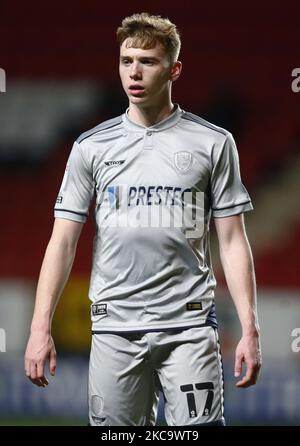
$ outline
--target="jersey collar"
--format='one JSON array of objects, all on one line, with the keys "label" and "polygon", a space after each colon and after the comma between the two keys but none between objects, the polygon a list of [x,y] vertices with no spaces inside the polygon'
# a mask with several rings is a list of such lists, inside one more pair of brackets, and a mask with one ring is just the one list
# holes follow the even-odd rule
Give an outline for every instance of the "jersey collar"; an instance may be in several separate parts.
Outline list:
[{"label": "jersey collar", "polygon": [[150,127],[146,127],[142,125],[136,123],[129,119],[128,114],[129,108],[127,108],[126,112],[122,115],[122,119],[125,126],[129,129],[135,131],[149,131],[147,130],[156,131],[160,131],[165,130],[176,125],[180,119],[182,115],[183,111],[178,104],[174,104],[175,109],[172,114],[163,120]]}]

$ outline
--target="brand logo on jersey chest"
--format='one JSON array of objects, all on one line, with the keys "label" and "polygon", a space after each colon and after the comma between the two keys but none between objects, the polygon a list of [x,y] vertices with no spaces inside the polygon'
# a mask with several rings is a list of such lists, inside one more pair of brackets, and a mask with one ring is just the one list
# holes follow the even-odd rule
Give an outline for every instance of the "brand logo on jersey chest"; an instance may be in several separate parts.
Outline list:
[{"label": "brand logo on jersey chest", "polygon": [[107,160],[109,161],[105,161],[104,164],[108,166],[117,166],[121,165],[126,161],[124,160]]},{"label": "brand logo on jersey chest", "polygon": [[193,158],[191,153],[186,151],[181,151],[176,153],[175,152],[174,159],[175,165],[178,170],[183,173],[189,171],[192,165]]}]

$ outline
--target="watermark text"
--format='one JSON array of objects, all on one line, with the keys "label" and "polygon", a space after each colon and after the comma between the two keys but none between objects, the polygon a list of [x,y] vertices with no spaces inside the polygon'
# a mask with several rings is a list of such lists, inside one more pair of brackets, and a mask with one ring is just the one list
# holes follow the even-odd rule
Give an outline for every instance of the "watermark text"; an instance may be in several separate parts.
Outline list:
[{"label": "watermark text", "polygon": [[6,91],[6,74],[4,69],[2,68],[0,68],[0,93],[5,93]]},{"label": "watermark text", "polygon": [[6,352],[6,333],[4,329],[2,328],[0,328],[0,353],[2,352]]},{"label": "watermark text", "polygon": [[300,351],[300,328],[294,328],[292,331],[291,336],[294,338],[291,344],[291,350],[295,353],[299,353]]},{"label": "watermark text", "polygon": [[292,71],[291,75],[295,78],[292,82],[291,84],[291,88],[294,93],[296,93],[300,92],[300,68],[294,68]]}]

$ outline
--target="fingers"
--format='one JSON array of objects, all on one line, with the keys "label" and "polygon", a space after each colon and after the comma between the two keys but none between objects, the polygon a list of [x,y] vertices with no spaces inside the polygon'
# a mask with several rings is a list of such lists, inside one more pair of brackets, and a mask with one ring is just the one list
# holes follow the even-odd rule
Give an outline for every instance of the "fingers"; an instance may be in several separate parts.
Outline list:
[{"label": "fingers", "polygon": [[242,373],[242,360],[243,360],[242,356],[238,356],[238,354],[235,359],[234,370],[234,376],[237,377]]},{"label": "fingers", "polygon": [[44,367],[43,364],[38,362],[39,363],[32,361],[30,365],[30,376],[29,378],[32,382],[40,387],[44,387],[47,385],[45,381],[46,377],[45,379],[43,371]]},{"label": "fingers", "polygon": [[34,384],[41,387],[45,387],[49,384],[47,379],[45,376],[45,366],[47,361],[49,360],[49,368],[51,375],[55,375],[56,363],[56,355],[54,343],[52,338],[50,334],[39,331],[33,331],[30,336],[25,354],[25,359],[24,363],[26,375],[31,381]]},{"label": "fingers", "polygon": [[251,384],[251,379],[250,375],[247,370],[247,372],[246,375],[239,381],[236,384],[237,387],[244,388],[248,387],[253,384]]},{"label": "fingers", "polygon": [[[258,378],[261,366],[261,354],[259,342],[259,338],[256,336],[250,336],[243,336],[238,345],[236,350],[235,361],[235,367],[234,371],[235,377],[241,377],[240,379],[236,384],[237,387],[245,388],[255,384]],[[246,371],[245,376],[242,377],[241,376],[243,363],[244,361],[246,364]]]},{"label": "fingers", "polygon": [[41,379],[40,377],[40,380],[42,384],[43,387],[46,387],[49,383],[46,377],[44,375]]},{"label": "fingers", "polygon": [[30,367],[29,360],[25,357],[24,366],[26,375],[29,379],[30,373]]},{"label": "fingers", "polygon": [[40,387],[45,387],[48,385],[48,381],[46,377],[44,375],[44,362],[40,361],[38,362],[31,360],[25,359],[25,368],[26,376],[29,378],[32,383]]},{"label": "fingers", "polygon": [[48,385],[48,381],[44,375],[44,361],[43,363],[42,361],[37,363],[37,381],[38,379],[43,387],[44,387]]},{"label": "fingers", "polygon": [[234,373],[234,375],[236,378],[240,376],[242,372],[243,366],[244,357],[243,353],[241,353],[237,351],[235,355]]},{"label": "fingers", "polygon": [[56,368],[56,353],[54,349],[52,349],[50,353],[49,368],[49,370],[52,376],[56,375],[55,374]]},{"label": "fingers", "polygon": [[236,383],[236,386],[242,388],[250,387],[256,383],[259,375],[260,367],[261,367],[259,363],[251,361],[247,363],[247,369],[246,374],[241,380]]}]

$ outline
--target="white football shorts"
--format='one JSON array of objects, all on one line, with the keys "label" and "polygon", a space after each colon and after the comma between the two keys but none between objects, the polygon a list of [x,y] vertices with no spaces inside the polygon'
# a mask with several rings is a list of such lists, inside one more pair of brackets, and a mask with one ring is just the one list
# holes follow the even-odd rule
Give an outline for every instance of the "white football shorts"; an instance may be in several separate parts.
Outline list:
[{"label": "white football shorts", "polygon": [[154,426],[156,422],[159,397],[159,391],[163,392],[165,416],[168,426],[206,425],[225,425],[223,401],[224,400],[222,364],[217,330],[210,326],[156,332],[146,332],[119,334],[113,333],[93,334],[89,370],[89,421],[92,426]]}]

